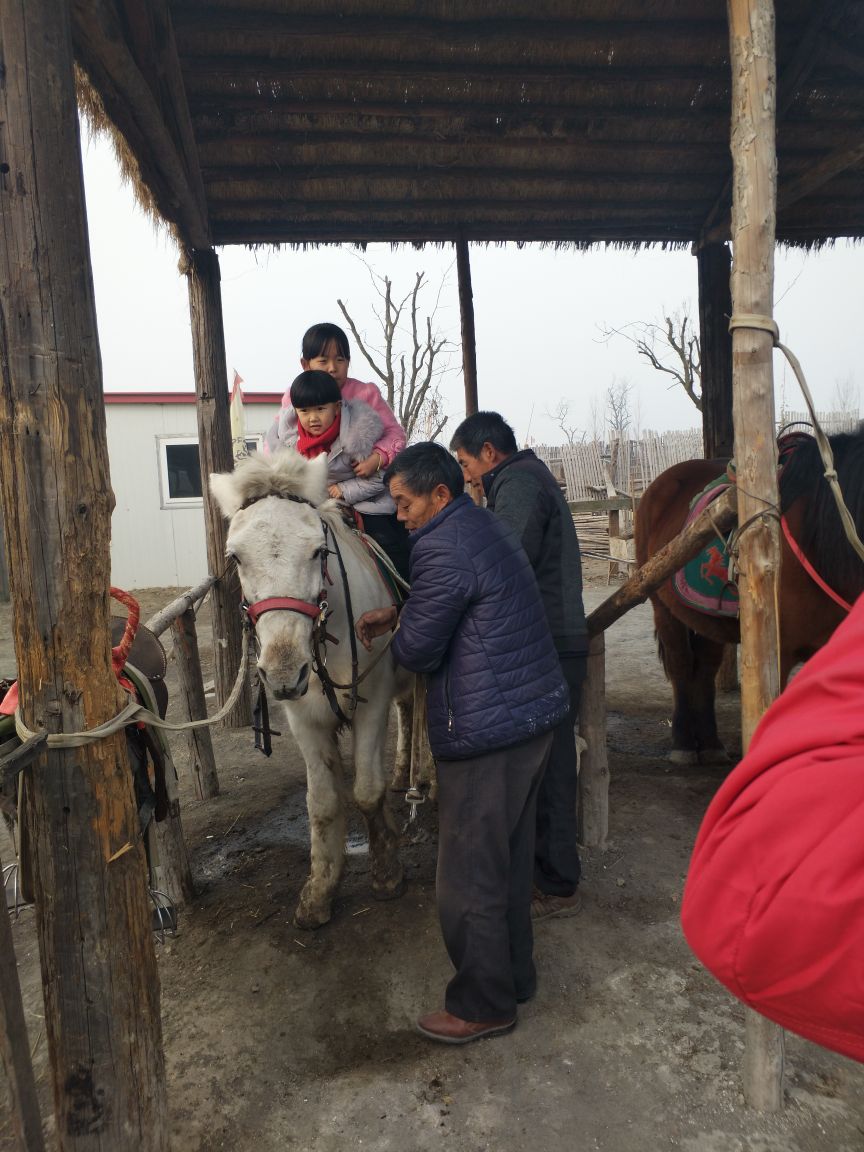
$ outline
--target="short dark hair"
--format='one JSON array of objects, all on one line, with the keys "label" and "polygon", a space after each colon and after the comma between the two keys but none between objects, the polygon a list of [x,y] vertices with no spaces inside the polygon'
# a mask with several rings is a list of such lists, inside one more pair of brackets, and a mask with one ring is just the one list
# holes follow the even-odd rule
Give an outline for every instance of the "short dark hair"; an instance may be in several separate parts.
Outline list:
[{"label": "short dark hair", "polygon": [[309,328],[303,336],[301,355],[303,359],[310,361],[323,354],[330,344],[336,344],[337,352],[350,362],[350,346],[346,333],[337,325],[330,323],[319,323]]},{"label": "short dark hair", "polygon": [[326,372],[318,370],[307,370],[298,375],[292,383],[290,389],[290,395],[292,406],[296,409],[303,409],[341,401],[341,394],[339,386],[336,380]]},{"label": "short dark hair", "polygon": [[398,454],[386,470],[383,479],[388,488],[393,476],[399,476],[410,490],[418,495],[430,495],[439,484],[443,484],[455,498],[464,492],[464,480],[461,469],[455,459],[441,444],[433,442],[421,442],[408,447]]},{"label": "short dark hair", "polygon": [[450,441],[450,451],[463,450],[475,458],[479,456],[484,444],[488,443],[494,448],[509,455],[517,451],[518,447],[514,432],[499,413],[490,411],[480,411],[466,418],[456,429]]}]

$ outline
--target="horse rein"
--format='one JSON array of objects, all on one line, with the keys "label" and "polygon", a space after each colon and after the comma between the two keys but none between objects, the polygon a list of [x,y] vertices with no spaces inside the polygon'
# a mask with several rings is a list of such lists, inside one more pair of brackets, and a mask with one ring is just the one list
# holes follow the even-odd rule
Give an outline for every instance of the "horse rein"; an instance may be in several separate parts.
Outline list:
[{"label": "horse rein", "polygon": [[[318,515],[323,533],[324,546],[321,552],[321,590],[317,603],[290,597],[270,597],[251,603],[244,599],[241,606],[244,614],[244,625],[254,637],[256,623],[261,616],[270,611],[293,611],[310,617],[313,621],[312,633],[313,671],[318,676],[329,705],[341,724],[349,725],[358,703],[362,701],[358,691],[359,685],[377,664],[389,647],[390,640],[385,644],[367,668],[360,674],[357,641],[347,572],[338,540],[312,501],[296,494],[271,493],[246,500],[238,511],[271,496],[306,504]],[[342,583],[348,620],[351,652],[351,681],[345,684],[335,682],[327,670],[326,642],[339,643],[326,630],[329,608],[325,586],[332,583],[327,566],[327,558],[330,554],[337,557]],[[337,689],[350,691],[347,715],[336,694]],[[265,735],[265,753],[269,744],[269,730]],[[262,715],[266,717],[266,703],[261,706]],[[269,728],[266,718],[262,722],[262,727]],[[328,547],[331,540],[333,548]]]}]

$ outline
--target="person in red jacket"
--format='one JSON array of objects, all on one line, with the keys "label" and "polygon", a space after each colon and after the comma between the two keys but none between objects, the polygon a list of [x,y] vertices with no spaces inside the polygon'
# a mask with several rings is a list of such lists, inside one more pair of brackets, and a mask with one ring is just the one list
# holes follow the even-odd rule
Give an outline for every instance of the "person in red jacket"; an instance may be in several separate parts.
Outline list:
[{"label": "person in red jacket", "polygon": [[825,1047],[864,1062],[864,594],[825,647],[810,660],[763,716],[744,759],[725,781],[709,807],[697,837],[682,902],[682,925],[689,945],[708,970],[738,998],[769,1019]]}]

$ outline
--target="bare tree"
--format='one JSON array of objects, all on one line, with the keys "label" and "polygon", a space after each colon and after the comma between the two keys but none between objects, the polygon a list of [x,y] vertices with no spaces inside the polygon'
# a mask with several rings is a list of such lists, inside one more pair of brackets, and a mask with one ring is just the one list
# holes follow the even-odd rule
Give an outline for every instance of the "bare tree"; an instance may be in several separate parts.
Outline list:
[{"label": "bare tree", "polygon": [[570,446],[584,442],[587,434],[578,428],[567,423],[569,414],[569,404],[562,397],[553,411],[546,410],[546,415],[556,423],[562,432]]},{"label": "bare tree", "polygon": [[361,334],[345,303],[338,298],[338,305],[362,354],[384,385],[387,402],[399,418],[409,442],[416,436],[435,441],[448,421],[439,387],[440,377],[449,370],[449,351],[456,345],[440,333],[434,322],[446,276],[439,287],[434,306],[425,319],[420,316],[420,292],[429,285],[425,273],[417,272],[412,289],[403,296],[397,297],[390,277],[376,273],[366,264],[382,306],[372,309],[380,327],[383,343],[378,347]]},{"label": "bare tree", "polygon": [[628,433],[632,420],[630,409],[629,396],[632,390],[632,384],[625,379],[614,378],[606,393],[606,419],[610,435],[610,440],[623,440]]},{"label": "bare tree", "polygon": [[658,322],[634,322],[619,328],[604,328],[601,335],[606,342],[616,336],[624,337],[635,346],[637,353],[645,358],[655,370],[670,375],[674,381],[681,385],[698,410],[702,410],[701,366],[701,350],[698,330],[694,327],[686,303],[676,312],[663,316],[662,324]]},{"label": "bare tree", "polygon": [[854,425],[857,420],[860,410],[860,392],[859,387],[852,375],[848,375],[842,379],[836,379],[832,396],[832,408],[850,420],[850,425]]}]

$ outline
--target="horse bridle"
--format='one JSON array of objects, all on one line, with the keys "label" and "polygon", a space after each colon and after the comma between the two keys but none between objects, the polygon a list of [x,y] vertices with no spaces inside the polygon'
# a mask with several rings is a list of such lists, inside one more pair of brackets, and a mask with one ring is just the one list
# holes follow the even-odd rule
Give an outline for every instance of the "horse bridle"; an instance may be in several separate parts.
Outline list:
[{"label": "horse bridle", "polygon": [[[359,664],[352,606],[346,568],[338,541],[312,501],[295,494],[273,492],[248,499],[238,511],[267,498],[274,497],[308,505],[318,516],[323,535],[323,547],[321,551],[321,590],[316,603],[291,597],[269,597],[251,603],[244,599],[241,606],[244,616],[244,626],[254,638],[256,624],[262,615],[272,611],[292,611],[308,616],[313,620],[312,633],[313,671],[318,677],[331,709],[342,724],[349,725],[359,700],[358,685],[370,669],[362,675],[358,674]],[[342,685],[333,681],[327,670],[326,642],[339,643],[326,629],[329,607],[326,590],[327,585],[333,583],[328,570],[327,561],[328,555],[335,555],[338,561],[345,599],[346,611],[348,617],[352,670],[350,683]],[[350,693],[347,716],[336,695],[336,689],[348,689]],[[262,703],[263,724],[266,728],[266,694]],[[328,547],[331,540],[334,548]]]}]

